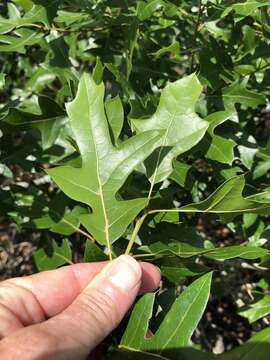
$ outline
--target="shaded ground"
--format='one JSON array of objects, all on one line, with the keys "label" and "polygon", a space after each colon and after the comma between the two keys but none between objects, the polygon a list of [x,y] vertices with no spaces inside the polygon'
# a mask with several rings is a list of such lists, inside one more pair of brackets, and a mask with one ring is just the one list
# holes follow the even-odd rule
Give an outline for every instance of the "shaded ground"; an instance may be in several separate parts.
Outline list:
[{"label": "shaded ground", "polygon": [[31,274],[36,271],[33,260],[32,255],[36,248],[37,241],[39,237],[39,234],[19,233],[18,232],[16,225],[9,222],[4,218],[0,218],[0,280],[18,276],[22,276]]},{"label": "shaded ground", "polygon": [[[207,351],[212,351],[218,354],[231,349],[247,341],[250,337],[270,324],[270,316],[266,317],[251,324],[244,318],[237,314],[239,307],[251,301],[251,291],[258,287],[258,282],[261,278],[262,273],[250,262],[239,259],[236,259],[223,262],[209,262],[210,267],[216,270],[213,279],[211,295],[207,308],[197,330],[194,335],[193,340],[196,344],[201,344],[202,348]],[[206,235],[206,238],[212,241],[217,245],[222,246],[226,246],[240,244],[245,241],[240,234],[234,234],[226,225],[216,222],[206,222],[202,216],[199,221],[197,228]]]}]

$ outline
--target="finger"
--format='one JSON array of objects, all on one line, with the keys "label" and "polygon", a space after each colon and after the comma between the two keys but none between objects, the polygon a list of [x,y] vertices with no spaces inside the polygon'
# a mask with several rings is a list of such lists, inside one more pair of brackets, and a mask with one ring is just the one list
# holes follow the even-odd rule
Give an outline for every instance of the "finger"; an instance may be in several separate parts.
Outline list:
[{"label": "finger", "polygon": [[96,275],[107,263],[94,263],[92,264],[78,264],[61,268],[57,270],[49,271],[23,278],[17,278],[1,282],[0,287],[0,339],[25,326],[31,325],[43,321],[66,308],[76,297],[79,293]]},{"label": "finger", "polygon": [[144,262],[140,263],[142,270],[142,281],[140,290],[140,294],[147,292],[153,291],[157,289],[160,283],[161,279],[161,274],[159,268],[158,268],[152,264]]},{"label": "finger", "polygon": [[[13,279],[0,283],[0,338],[6,336],[19,329],[25,326],[38,323],[63,311],[67,306],[71,304],[74,300],[85,287],[107,264],[107,262],[101,262],[99,263],[90,263],[78,264],[61,268],[57,270],[49,271],[26,277]],[[154,290],[158,286],[160,279],[159,269],[150,264],[144,263],[140,263],[142,268],[142,292]]]},{"label": "finger", "polygon": [[[63,267],[56,270],[44,272],[26,277],[13,279],[0,283],[1,296],[0,301],[1,304],[9,307],[12,305],[12,311],[16,313],[21,314],[22,303],[31,296],[36,300],[40,306],[42,314],[39,315],[40,311],[34,311],[33,320],[21,319],[23,324],[27,325],[44,320],[44,318],[52,317],[65,309],[78,295],[84,288],[107,264],[107,262],[101,262],[97,263],[84,263]],[[158,269],[151,264],[147,263],[140,263],[141,265],[143,274],[142,279],[142,287],[141,292],[151,291],[157,288],[160,281],[160,274]],[[32,309],[35,310],[35,304],[32,304],[32,308],[27,313]]]},{"label": "finger", "polygon": [[[12,341],[16,341],[16,351],[20,353],[20,348],[26,353],[31,350],[32,352],[32,358],[61,359],[78,359],[83,358],[117,326],[133,302],[141,287],[142,275],[142,268],[131,256],[121,256],[106,266],[93,280],[67,309],[60,314],[38,325],[31,326],[23,331],[21,330],[10,336],[4,339],[0,345],[1,350],[3,354]],[[33,343],[39,344],[33,347]]]},{"label": "finger", "polygon": [[[48,318],[54,316],[64,310],[78,295],[85,287],[109,262],[98,262],[96,263],[84,263],[63,267],[59,269],[51,271],[48,271],[22,278],[11,279],[8,283],[27,290],[31,292],[38,301],[43,311],[43,317]],[[140,263],[142,270],[142,285],[141,292],[151,291],[157,288],[160,281],[160,273],[158,269],[150,263]],[[38,322],[43,321],[43,318],[36,321]],[[33,323],[29,322],[28,325]]]}]

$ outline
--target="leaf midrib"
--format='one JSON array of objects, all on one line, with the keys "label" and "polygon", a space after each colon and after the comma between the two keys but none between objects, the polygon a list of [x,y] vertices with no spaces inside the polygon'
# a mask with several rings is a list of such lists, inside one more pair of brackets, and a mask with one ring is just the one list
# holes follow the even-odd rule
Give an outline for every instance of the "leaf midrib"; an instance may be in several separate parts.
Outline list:
[{"label": "leaf midrib", "polygon": [[120,350],[121,348],[134,352],[145,354],[155,357],[159,359],[166,360],[172,360],[159,354],[153,353],[149,351],[144,351],[140,349],[133,348],[125,345],[121,345],[119,346]]},{"label": "leaf midrib", "polygon": [[[12,126],[18,127],[26,125],[32,126],[30,125],[35,124],[41,123],[41,124],[53,121],[56,121],[65,118],[66,116],[64,113],[63,115],[48,117],[50,118],[39,119],[26,122],[22,122],[18,124],[12,124]],[[2,121],[8,124],[9,126],[9,123],[4,121]],[[27,115],[30,113],[26,113]]]},{"label": "leaf midrib", "polygon": [[228,198],[227,195],[232,191],[233,187],[232,187],[228,189],[229,190],[224,193],[226,194],[222,194],[221,198],[218,199],[212,203],[210,205],[205,211],[206,212],[210,211],[220,204],[224,199],[225,198],[227,199]]},{"label": "leaf midrib", "polygon": [[244,7],[248,5],[253,5],[251,6],[255,5],[259,7],[265,6],[265,5],[269,4],[269,1],[263,2],[264,3],[260,3],[253,1],[255,2],[238,3],[233,5],[233,8],[238,7],[242,7],[242,6]]},{"label": "leaf midrib", "polygon": [[137,332],[140,326],[143,315],[144,317],[144,312],[141,312],[140,317],[138,320],[136,327],[133,333],[133,335],[128,344],[134,343],[133,342],[137,335]]},{"label": "leaf midrib", "polygon": [[181,327],[184,321],[188,315],[191,308],[194,304],[195,302],[198,298],[202,289],[207,281],[206,279],[201,285],[201,286],[196,296],[193,300],[189,305],[185,313],[180,322],[175,329],[171,335],[165,343],[161,348],[160,354],[163,350],[164,350],[175,335],[178,331],[180,327]]},{"label": "leaf midrib", "polygon": [[[99,159],[97,149],[97,145],[95,140],[94,133],[90,119],[90,115],[89,106],[88,109],[88,119],[90,123],[91,129],[92,127],[91,135],[95,151],[96,159],[96,168],[97,176],[99,187],[99,193],[104,217],[105,225],[105,237],[106,243],[111,257],[111,250],[109,234],[109,223],[106,208],[104,199],[102,182],[100,178],[100,172],[99,168],[100,164],[99,163]],[[88,102],[90,105],[91,101],[91,97],[89,93],[89,89],[87,85],[86,77],[85,76],[84,81]]]},{"label": "leaf midrib", "polygon": [[34,32],[25,39],[18,43],[21,39],[21,37],[19,37],[13,39],[17,41],[17,44],[12,46],[12,44],[10,43],[4,45],[0,45],[0,49],[1,47],[2,46],[10,46],[9,51],[15,50],[21,47],[25,48],[24,47],[24,45],[27,45],[27,42],[31,39],[36,36],[36,34],[38,33]]},{"label": "leaf midrib", "polygon": [[153,188],[157,175],[160,159],[163,146],[164,146],[167,139],[169,130],[172,124],[172,123],[176,116],[176,113],[170,115],[172,115],[169,125],[166,130],[162,143],[159,150],[157,161],[155,166],[155,170],[154,175],[151,182],[151,185],[148,196],[148,198],[149,200],[152,194]]},{"label": "leaf midrib", "polygon": [[[232,159],[231,161],[230,156],[227,156],[227,154],[221,151],[218,146],[214,143],[214,139],[211,140],[213,140],[211,144],[212,147],[216,149],[217,152],[221,155],[222,159],[224,159],[226,161],[230,162],[231,165]],[[226,139],[228,141],[235,147],[236,144],[231,140],[230,139]],[[216,135],[213,135],[223,140],[225,140],[225,139],[221,137]]]}]

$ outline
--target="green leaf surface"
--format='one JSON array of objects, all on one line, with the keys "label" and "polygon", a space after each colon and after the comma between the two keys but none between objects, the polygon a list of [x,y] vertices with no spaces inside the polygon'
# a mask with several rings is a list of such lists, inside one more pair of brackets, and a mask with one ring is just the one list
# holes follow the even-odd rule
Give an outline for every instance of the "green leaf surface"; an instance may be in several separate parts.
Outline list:
[{"label": "green leaf surface", "polygon": [[158,353],[136,352],[123,349],[116,351],[113,353],[109,354],[108,359],[111,360],[192,360],[217,360],[217,356],[213,354],[200,351],[190,347],[182,348],[173,349],[166,351],[166,355],[158,355]]},{"label": "green leaf surface", "polygon": [[107,257],[101,249],[96,244],[89,240],[87,240],[86,243],[84,255],[84,262],[91,262],[106,261],[107,259]]},{"label": "green leaf surface", "polygon": [[22,28],[15,31],[14,32],[15,36],[11,35],[0,35],[0,51],[3,52],[17,52],[23,54],[27,53],[26,52],[26,47],[36,44],[42,39],[42,33],[37,32],[39,31],[23,28]]},{"label": "green leaf surface", "polygon": [[254,158],[258,150],[257,149],[256,143],[254,138],[250,137],[248,140],[250,144],[249,145],[249,146],[240,145],[239,144],[238,149],[240,156],[241,162],[250,170],[251,170],[254,160]]},{"label": "green leaf surface", "polygon": [[87,209],[80,206],[76,206],[71,211],[67,213],[61,218],[53,213],[53,217],[50,213],[41,218],[33,219],[32,223],[39,229],[50,229],[50,231],[64,235],[68,235],[72,234],[78,230],[80,226],[80,215],[88,213]]},{"label": "green leaf surface", "polygon": [[[25,12],[24,16],[21,16],[20,12],[17,7],[13,3],[9,3],[8,6],[9,11],[8,13],[9,17],[7,18],[0,16],[0,33],[3,34],[20,27],[41,23],[48,28],[49,28],[52,22],[56,15],[59,4],[58,0],[50,1],[52,0],[37,0],[33,1],[29,0],[15,0],[16,3],[24,8]],[[23,30],[22,34],[26,34],[25,29],[20,29]],[[16,30],[19,34],[21,34],[20,30]],[[18,51],[16,50],[9,50],[12,51]]]},{"label": "green leaf surface", "polygon": [[73,25],[80,26],[80,23],[84,23],[89,19],[89,15],[81,12],[72,11],[64,10],[58,10],[57,15],[56,19],[55,17],[55,22],[67,25],[68,26]]},{"label": "green leaf surface", "polygon": [[118,96],[106,101],[105,106],[106,113],[107,117],[113,137],[114,144],[117,144],[118,139],[120,135],[124,122],[124,111],[121,100]]},{"label": "green leaf surface", "polygon": [[180,185],[180,186],[185,187],[186,180],[189,172],[192,167],[192,166],[176,160],[173,160],[173,171],[170,176],[170,178]]},{"label": "green leaf surface", "polygon": [[226,260],[235,258],[239,257],[245,259],[255,259],[263,257],[268,254],[270,250],[256,246],[247,246],[235,245],[215,248],[199,247],[192,243],[187,240],[186,242],[182,241],[173,240],[167,244],[160,242],[153,243],[149,246],[144,246],[140,247],[140,250],[149,253],[149,256],[161,257],[165,257],[167,253],[167,255],[173,254],[181,258],[188,258],[199,255],[203,255],[205,257],[216,260]]},{"label": "green leaf surface", "polygon": [[66,194],[73,199],[89,205],[93,212],[87,215],[82,215],[80,218],[83,224],[99,243],[109,247],[112,242],[122,235],[130,223],[146,204],[145,198],[124,201],[116,199],[116,195],[128,176],[140,162],[144,160],[155,148],[160,137],[159,131],[149,131],[133,137],[121,144],[118,148],[114,147],[111,140],[103,103],[104,93],[104,84],[97,85],[89,75],[85,74],[80,81],[78,92],[74,101],[67,105],[67,111],[70,118],[71,125],[82,159],[82,167],[76,168],[68,165],[54,168],[48,171],[49,175]]},{"label": "green leaf surface", "polygon": [[130,119],[137,132],[141,133],[150,129],[163,130],[164,134],[159,143],[159,147],[146,163],[148,175],[152,184],[160,182],[170,175],[172,171],[172,162],[175,157],[190,149],[199,142],[205,133],[208,127],[208,123],[200,118],[195,112],[195,104],[201,92],[202,87],[195,75],[194,74],[167,85],[161,94],[159,105],[154,115],[148,119]]},{"label": "green leaf surface", "polygon": [[232,259],[238,257],[242,258],[243,259],[250,259],[248,260],[260,258],[268,254],[269,252],[268,250],[263,248],[252,246],[246,246],[234,245],[232,246],[228,246],[221,248],[214,249],[204,254],[204,256],[211,259],[220,260],[225,260]]},{"label": "green leaf surface", "polygon": [[138,2],[137,13],[138,18],[142,21],[147,19],[149,18],[153,15],[155,11],[159,9],[164,5],[164,1],[162,0],[149,0],[145,1],[140,1]]},{"label": "green leaf surface", "polygon": [[42,249],[37,250],[34,254],[34,257],[35,263],[39,271],[45,271],[55,269],[65,264],[71,264],[72,262],[72,256],[71,249],[69,243],[67,239],[62,240],[62,244],[58,246],[56,242],[53,239],[52,244],[52,255],[50,256]]},{"label": "green leaf surface", "polygon": [[245,17],[251,15],[255,12],[254,11],[261,7],[270,5],[270,1],[246,0],[248,1],[242,2],[238,2],[226,8],[223,13],[222,16],[226,16],[229,12],[234,11],[239,15],[242,17],[240,18]]},{"label": "green leaf surface", "polygon": [[97,58],[94,70],[93,71],[93,80],[97,83],[95,84],[99,84],[101,83],[103,78],[104,66],[101,61],[99,57],[97,57]]},{"label": "green leaf surface", "polygon": [[217,126],[223,123],[231,118],[235,113],[229,110],[230,111],[222,111],[209,115],[206,119],[209,123],[208,133],[211,138],[211,142],[207,152],[206,157],[212,160],[231,165],[234,159],[234,148],[236,145],[235,141],[230,139],[226,139],[220,136],[215,134],[215,130]]},{"label": "green leaf surface", "polygon": [[152,54],[157,58],[159,58],[163,55],[169,53],[175,56],[175,55],[179,55],[180,51],[180,45],[178,41],[176,41],[171,44],[171,45],[164,47],[163,47],[157,51]]},{"label": "green leaf surface", "polygon": [[268,359],[269,353],[270,331],[270,327],[268,327],[260,331],[244,344],[229,352],[217,357],[221,360],[264,360]]},{"label": "green leaf surface", "polygon": [[202,254],[208,250],[203,247],[199,247],[188,241],[180,241],[174,240],[166,244],[160,241],[159,242],[155,242],[152,244],[148,246],[143,246],[139,248],[139,250],[144,251],[148,253],[153,256],[164,256],[167,254],[173,254],[180,257],[184,258],[188,258],[197,255]]},{"label": "green leaf surface", "polygon": [[270,295],[265,295],[262,293],[256,293],[255,296],[255,300],[245,308],[244,309],[240,309],[239,314],[244,317],[248,319],[250,323],[252,323],[266,316],[270,313]]},{"label": "green leaf surface", "polygon": [[255,108],[260,105],[265,104],[266,100],[265,96],[254,91],[247,89],[246,85],[246,81],[238,82],[240,81],[235,81],[234,83],[227,87],[223,89],[222,93],[225,109],[234,110],[235,108],[235,104],[240,104],[246,108],[250,107]]},{"label": "green leaf surface", "polygon": [[166,350],[173,349],[190,345],[190,339],[202,315],[208,300],[210,289],[212,274],[208,273],[192,283],[189,287],[184,290],[174,303],[156,333],[151,338],[146,338],[146,333],[148,329],[148,323],[152,313],[155,294],[147,294],[137,303],[133,311],[127,328],[120,345],[121,348],[140,352],[141,351],[153,353],[161,356]]},{"label": "green leaf surface", "polygon": [[182,260],[175,258],[170,258],[166,259],[163,258],[161,267],[160,267],[162,275],[162,276],[166,277],[169,281],[176,283],[187,277],[191,277],[201,275],[209,271],[209,268],[203,265],[198,264],[193,261],[189,260]]},{"label": "green leaf surface", "polygon": [[257,201],[252,197],[248,197],[244,198],[242,194],[245,184],[245,179],[244,175],[239,175],[241,176],[234,177],[228,180],[224,183],[211,195],[206,199],[200,202],[184,206],[178,209],[179,212],[202,212],[222,214],[226,214],[228,213],[232,216],[242,213],[269,213],[270,209],[270,202]]},{"label": "green leaf surface", "polygon": [[38,113],[32,113],[28,112],[15,108],[9,108],[7,115],[0,119],[0,129],[6,133],[14,133],[14,131],[28,130],[29,129],[36,128],[40,131],[42,139],[42,145],[43,149],[47,149],[51,147],[55,142],[60,133],[61,129],[64,127],[67,122],[67,117],[65,112],[61,109],[57,103],[48,97],[44,96],[40,96],[38,100]]},{"label": "green leaf surface", "polygon": [[5,81],[6,75],[2,73],[0,73],[0,90],[2,90],[3,89],[5,85]]},{"label": "green leaf surface", "polygon": [[8,178],[12,178],[13,176],[13,174],[11,170],[4,164],[0,163],[0,176],[3,176]]},{"label": "green leaf surface", "polygon": [[49,27],[51,24],[57,13],[57,11],[59,4],[59,0],[53,0],[55,1],[47,0],[33,0],[33,7],[27,12],[21,20],[19,24],[24,25],[34,23],[42,23],[46,26]]},{"label": "green leaf surface", "polygon": [[160,355],[156,352],[152,353],[135,351],[125,349],[121,349],[121,351],[117,352],[108,359],[117,360],[122,360],[126,359],[131,360],[145,360],[151,360],[198,360],[254,360],[254,357],[259,360],[266,360],[268,357],[269,351],[270,331],[270,327],[265,328],[267,329],[262,330],[255,335],[248,341],[242,345],[232,350],[220,355],[215,355],[211,353],[204,352],[190,348],[176,348],[172,349],[165,354],[167,355]]},{"label": "green leaf surface", "polygon": [[[241,346],[237,344],[266,325],[269,316],[270,254],[270,143],[269,139],[270,109],[270,0],[112,0],[1,0],[0,8],[0,264],[4,278],[25,254],[24,238],[32,246],[45,246],[40,255],[40,269],[54,268],[71,262],[69,245],[74,245],[74,259],[86,262],[104,261],[129,252],[139,261],[149,261],[160,267],[163,278],[152,311],[153,295],[149,295],[150,307],[142,299],[141,308],[133,318],[133,323],[145,328],[139,333],[137,327],[129,325],[134,347],[119,347],[119,341],[129,320],[130,313],[118,329],[105,340],[102,352],[105,359],[222,360],[266,360],[270,353],[270,330],[266,329]],[[214,269],[215,279],[209,306],[190,341],[191,324],[200,306],[187,308],[198,295],[198,282],[192,296],[178,300],[193,281]],[[223,336],[224,349],[235,349],[223,355],[214,354],[222,350],[222,327],[208,331],[209,325],[216,324],[221,307],[224,311],[220,318],[232,319],[228,329],[238,329],[241,322],[238,311],[243,314],[242,322],[246,325],[242,335],[232,331],[229,337]],[[244,306],[230,314],[230,297],[246,299],[245,287],[250,283],[255,290]],[[176,299],[180,306],[169,316],[168,325],[164,321]],[[92,78],[82,77],[84,72],[92,72]],[[184,317],[181,334],[176,329]],[[175,329],[175,338],[164,348]],[[237,287],[240,278],[242,287]]]},{"label": "green leaf surface", "polygon": [[268,161],[262,162],[258,163],[258,164],[255,168],[253,174],[253,178],[254,180],[259,178],[263,176],[269,172],[270,168],[270,160]]},{"label": "green leaf surface", "polygon": [[14,3],[22,7],[25,11],[29,11],[33,6],[33,1],[31,0],[14,0]]}]

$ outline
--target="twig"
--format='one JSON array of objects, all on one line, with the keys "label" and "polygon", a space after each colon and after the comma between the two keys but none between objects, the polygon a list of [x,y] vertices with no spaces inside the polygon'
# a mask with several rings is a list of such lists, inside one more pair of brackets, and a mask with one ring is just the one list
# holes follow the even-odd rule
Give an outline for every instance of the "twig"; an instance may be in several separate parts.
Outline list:
[{"label": "twig", "polygon": [[[198,8],[198,12],[197,19],[195,24],[195,28],[193,40],[193,46],[191,47],[195,48],[196,46],[197,37],[199,32],[201,18],[203,9],[202,0],[199,0]],[[195,58],[195,53],[192,53],[191,58],[190,69],[190,73],[194,72],[193,71]]]},{"label": "twig", "polygon": [[75,226],[71,223],[65,219],[61,219],[60,222],[61,220],[70,226],[79,233],[83,235],[87,238],[94,243],[95,243],[95,239],[89,234],[79,228]]}]

